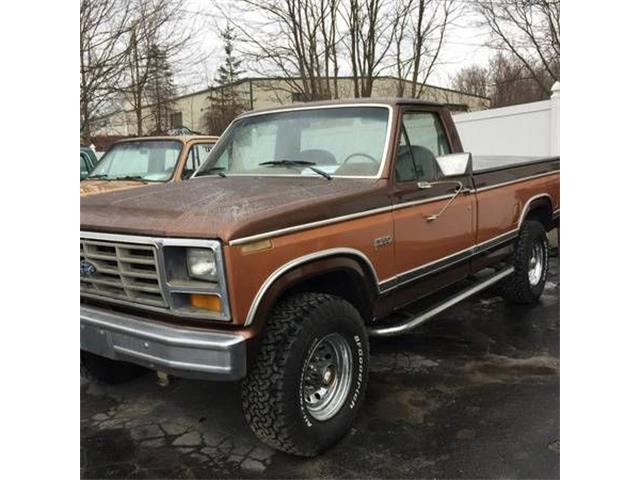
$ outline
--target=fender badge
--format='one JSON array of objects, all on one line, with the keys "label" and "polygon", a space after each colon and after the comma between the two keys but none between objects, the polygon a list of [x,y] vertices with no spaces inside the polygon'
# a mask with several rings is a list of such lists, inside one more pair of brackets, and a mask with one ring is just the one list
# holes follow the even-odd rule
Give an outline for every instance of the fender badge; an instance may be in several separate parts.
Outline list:
[{"label": "fender badge", "polygon": [[392,242],[392,236],[390,235],[386,235],[384,236],[375,238],[373,242],[375,250],[376,249],[377,249],[387,245],[390,245]]}]

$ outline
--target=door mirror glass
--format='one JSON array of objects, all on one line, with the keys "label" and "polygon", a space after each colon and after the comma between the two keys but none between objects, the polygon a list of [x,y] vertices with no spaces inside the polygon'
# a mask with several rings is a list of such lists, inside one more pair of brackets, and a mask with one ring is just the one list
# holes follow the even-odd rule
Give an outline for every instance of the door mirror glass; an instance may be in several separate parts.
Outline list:
[{"label": "door mirror glass", "polygon": [[436,157],[436,161],[439,171],[439,177],[452,177],[466,175],[470,173],[471,169],[471,154],[467,152],[463,153],[457,153],[439,156]]}]

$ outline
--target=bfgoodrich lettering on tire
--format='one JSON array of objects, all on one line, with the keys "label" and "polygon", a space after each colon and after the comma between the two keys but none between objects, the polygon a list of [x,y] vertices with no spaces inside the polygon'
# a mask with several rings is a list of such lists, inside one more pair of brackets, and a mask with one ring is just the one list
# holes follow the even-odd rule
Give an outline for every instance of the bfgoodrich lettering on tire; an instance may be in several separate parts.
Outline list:
[{"label": "bfgoodrich lettering on tire", "polygon": [[509,301],[520,304],[526,304],[536,302],[544,290],[548,271],[548,242],[545,229],[542,224],[536,221],[525,221],[522,225],[512,261],[516,271],[504,281],[500,287],[502,296]]},{"label": "bfgoodrich lettering on tire", "polygon": [[365,328],[357,310],[343,299],[328,294],[304,293],[287,298],[275,308],[267,322],[265,333],[255,365],[242,385],[242,401],[246,419],[254,432],[261,440],[277,449],[300,456],[315,456],[333,445],[348,431],[362,404],[367,383],[369,352]]}]

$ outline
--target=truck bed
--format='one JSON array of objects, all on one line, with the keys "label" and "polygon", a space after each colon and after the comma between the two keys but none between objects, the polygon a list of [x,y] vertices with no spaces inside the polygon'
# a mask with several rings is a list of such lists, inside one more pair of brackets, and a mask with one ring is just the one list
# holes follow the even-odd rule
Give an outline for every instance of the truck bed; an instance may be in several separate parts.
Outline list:
[{"label": "truck bed", "polygon": [[514,167],[518,167],[547,162],[560,159],[558,156],[551,156],[547,157],[539,156],[472,156],[472,166],[474,174],[485,173],[502,170]]}]

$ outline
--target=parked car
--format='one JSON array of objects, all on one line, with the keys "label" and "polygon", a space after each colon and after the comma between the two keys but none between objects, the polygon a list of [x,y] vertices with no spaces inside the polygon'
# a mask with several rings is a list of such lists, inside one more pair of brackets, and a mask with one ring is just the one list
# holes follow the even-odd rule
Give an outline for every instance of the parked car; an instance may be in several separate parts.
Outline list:
[{"label": "parked car", "polygon": [[97,157],[95,153],[91,148],[85,147],[80,147],[80,180],[84,179],[88,176],[90,171],[94,168],[98,161]]},{"label": "parked car", "polygon": [[369,367],[369,337],[406,334],[452,305],[494,284],[506,300],[521,304],[536,302],[545,287],[548,265],[547,233],[559,223],[560,158],[484,158],[476,162],[464,151],[449,112],[442,106],[410,99],[368,100],[308,104],[245,114],[234,121],[190,182],[157,186],[144,195],[126,190],[81,200],[80,266],[81,270],[81,362],[86,372],[106,382],[131,378],[147,368],[169,375],[216,380],[242,380],[242,405],[248,423],[258,437],[273,447],[295,455],[313,456],[330,447],[348,431],[364,401]]},{"label": "parked car", "polygon": [[80,195],[84,196],[111,191],[128,189],[156,183],[177,182],[188,179],[207,157],[218,137],[191,135],[189,136],[166,136],[133,138],[119,141],[113,144],[103,156],[97,166],[80,183]]}]

